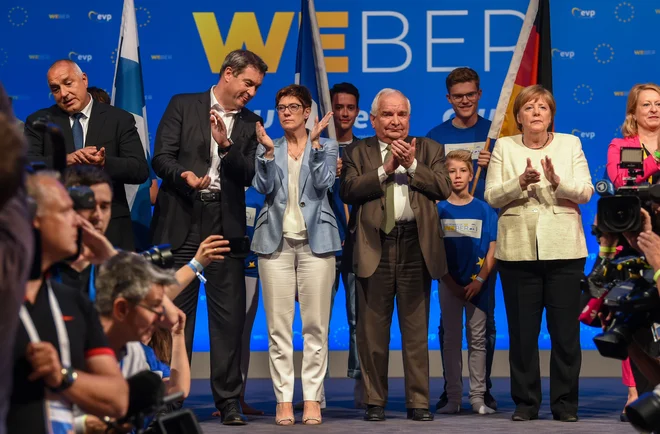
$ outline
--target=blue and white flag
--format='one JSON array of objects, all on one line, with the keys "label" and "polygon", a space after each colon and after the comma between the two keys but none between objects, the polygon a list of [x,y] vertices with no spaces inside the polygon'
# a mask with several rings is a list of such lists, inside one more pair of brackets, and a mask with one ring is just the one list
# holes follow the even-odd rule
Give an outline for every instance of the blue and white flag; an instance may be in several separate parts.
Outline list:
[{"label": "blue and white flag", "polygon": [[[329,88],[319,29],[313,0],[301,0],[301,22],[297,50],[295,82],[308,88],[312,96],[312,109],[307,124],[308,129],[312,130],[316,116],[320,119],[328,112],[332,110]],[[326,130],[328,138],[336,139],[334,122],[331,120]]]},{"label": "blue and white flag", "polygon": [[[150,165],[150,147],[148,133],[143,81],[139,50],[138,33],[134,0],[124,0],[116,65],[112,93],[112,105],[127,111],[133,114],[148,164]],[[125,185],[126,195],[132,218],[137,250],[148,248],[149,238],[149,228],[152,212],[149,191],[152,182],[149,178],[145,183],[138,185]]]}]

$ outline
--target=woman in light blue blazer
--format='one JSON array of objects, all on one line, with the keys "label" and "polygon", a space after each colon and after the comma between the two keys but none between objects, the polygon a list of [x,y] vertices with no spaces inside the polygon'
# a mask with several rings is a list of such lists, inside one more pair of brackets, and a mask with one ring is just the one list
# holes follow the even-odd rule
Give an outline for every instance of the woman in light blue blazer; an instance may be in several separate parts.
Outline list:
[{"label": "woman in light blue blazer", "polygon": [[304,409],[303,424],[321,424],[320,402],[327,363],[327,341],[331,301],[331,292],[335,277],[335,252],[342,248],[335,217],[328,200],[328,190],[334,185],[339,144],[331,139],[321,144],[319,136],[333,116],[329,112],[320,122],[316,121],[311,131],[305,127],[311,111],[312,101],[309,89],[299,85],[289,85],[276,94],[276,108],[285,136],[273,141],[267,135],[262,125],[257,124],[257,138],[260,143],[256,155],[256,173],[252,184],[258,192],[266,195],[265,203],[256,220],[252,248],[259,256],[259,271],[269,334],[270,372],[277,401],[276,420],[277,425],[291,425],[295,423],[292,403],[294,387],[293,340],[292,327],[295,309],[296,295],[300,306],[304,344],[301,376],[303,388]]}]

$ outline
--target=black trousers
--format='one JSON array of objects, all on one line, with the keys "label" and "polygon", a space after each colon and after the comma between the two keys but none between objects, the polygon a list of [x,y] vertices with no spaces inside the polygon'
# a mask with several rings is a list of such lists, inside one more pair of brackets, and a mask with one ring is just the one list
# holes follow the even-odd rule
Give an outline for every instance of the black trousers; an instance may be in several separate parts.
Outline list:
[{"label": "black trousers", "polygon": [[419,243],[417,225],[413,223],[396,224],[394,229],[387,236],[381,231],[381,242],[382,254],[379,265],[373,275],[367,278],[356,278],[357,302],[357,346],[362,374],[365,404],[382,406],[386,406],[388,395],[388,371],[390,330],[395,299],[402,338],[402,342],[406,404],[406,408],[429,408],[429,378],[428,331],[431,279],[425,264]]},{"label": "black trousers", "polygon": [[[225,256],[225,261],[211,263],[203,272],[207,281],[205,285],[208,314],[211,366],[211,387],[216,407],[221,410],[229,400],[239,399],[242,386],[242,378],[240,369],[241,341],[244,324],[246,304],[246,293],[244,275],[244,260]],[[176,270],[186,264],[194,257],[201,242],[210,235],[219,234],[229,238],[233,234],[223,234],[222,225],[222,214],[220,202],[203,202],[196,200],[193,209],[192,223],[186,239],[181,247],[173,251]],[[199,291],[199,281],[196,279],[175,298],[174,302],[187,316],[185,331],[186,346],[189,360],[191,359]]]},{"label": "black trousers", "polygon": [[510,364],[511,394],[518,411],[537,414],[541,403],[541,386],[538,341],[544,308],[551,341],[550,379],[550,406],[554,415],[564,413],[577,414],[578,405],[579,377],[581,362],[580,332],[578,318],[580,311],[580,280],[583,275],[585,258],[568,260],[528,261],[513,262],[499,260],[498,265],[506,308],[510,342],[509,360]]}]

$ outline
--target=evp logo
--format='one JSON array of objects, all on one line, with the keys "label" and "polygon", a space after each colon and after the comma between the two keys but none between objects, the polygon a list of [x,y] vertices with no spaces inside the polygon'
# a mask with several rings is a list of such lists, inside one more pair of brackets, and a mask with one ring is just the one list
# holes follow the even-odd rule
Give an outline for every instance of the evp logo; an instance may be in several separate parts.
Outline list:
[{"label": "evp logo", "polygon": [[551,51],[552,55],[553,58],[568,59],[572,59],[576,56],[574,51],[563,51],[559,49],[555,48],[554,47]]},{"label": "evp logo", "polygon": [[580,130],[576,129],[571,130],[571,134],[576,136],[582,139],[594,139],[596,134],[594,133],[596,132],[584,132]]},{"label": "evp logo", "polygon": [[91,62],[93,58],[91,54],[80,54],[73,51],[71,51],[68,56],[70,60],[77,61],[87,62]]},{"label": "evp logo", "polygon": [[[295,12],[275,12],[264,40],[254,12],[236,12],[227,31],[221,33],[215,14],[211,12],[192,12],[212,73],[219,73],[222,62],[227,54],[236,49],[244,48],[252,51],[259,55],[269,66],[269,72],[276,73],[279,66],[287,38],[290,32],[295,16]],[[317,17],[319,28],[348,28],[348,12],[317,12]],[[321,34],[321,40],[322,48],[326,50],[342,50],[346,48],[345,34]],[[327,72],[348,72],[348,56],[324,56]],[[222,33],[226,34],[224,41]]]},{"label": "evp logo", "polygon": [[574,17],[581,18],[589,19],[594,18],[596,14],[596,10],[585,10],[575,7],[571,9],[571,13]]},{"label": "evp logo", "polygon": [[88,18],[93,21],[100,22],[108,22],[112,20],[112,15],[110,14],[105,14],[99,13],[95,11],[90,11],[88,14]]}]

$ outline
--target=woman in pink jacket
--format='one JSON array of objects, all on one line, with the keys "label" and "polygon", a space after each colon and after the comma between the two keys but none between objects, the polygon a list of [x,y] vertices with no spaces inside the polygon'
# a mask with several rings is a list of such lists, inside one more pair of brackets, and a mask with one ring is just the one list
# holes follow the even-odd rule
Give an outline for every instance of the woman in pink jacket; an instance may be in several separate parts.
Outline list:
[{"label": "woman in pink jacket", "polygon": [[[616,188],[623,186],[629,170],[619,168],[621,148],[642,148],[644,157],[643,174],[636,176],[635,184],[647,183],[654,184],[660,180],[660,86],[652,83],[634,85],[629,93],[626,110],[626,116],[622,129],[623,138],[614,138],[608,147],[607,170],[608,176]],[[638,394],[629,359],[626,359],[622,364],[622,372],[623,382],[628,388],[628,397],[626,406],[638,398]],[[623,412],[620,417],[622,421],[627,421],[627,416]],[[601,250],[601,256],[606,255],[614,256],[614,253],[606,253]]]}]

